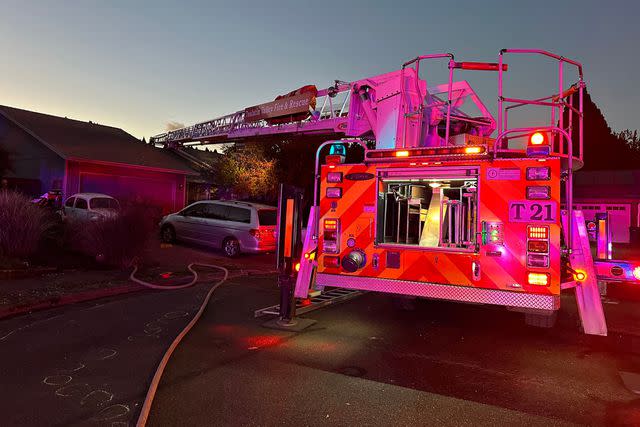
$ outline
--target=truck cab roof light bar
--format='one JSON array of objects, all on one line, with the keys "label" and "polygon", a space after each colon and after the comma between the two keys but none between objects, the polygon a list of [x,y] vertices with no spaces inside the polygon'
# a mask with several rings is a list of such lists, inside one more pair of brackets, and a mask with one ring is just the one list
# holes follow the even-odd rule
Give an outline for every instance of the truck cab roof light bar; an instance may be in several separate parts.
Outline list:
[{"label": "truck cab roof light bar", "polygon": [[483,145],[476,145],[472,146],[442,147],[409,149],[405,150],[371,150],[366,153],[366,159],[384,159],[388,160],[408,158],[419,157],[431,157],[454,156],[471,156],[487,154],[487,147]]}]

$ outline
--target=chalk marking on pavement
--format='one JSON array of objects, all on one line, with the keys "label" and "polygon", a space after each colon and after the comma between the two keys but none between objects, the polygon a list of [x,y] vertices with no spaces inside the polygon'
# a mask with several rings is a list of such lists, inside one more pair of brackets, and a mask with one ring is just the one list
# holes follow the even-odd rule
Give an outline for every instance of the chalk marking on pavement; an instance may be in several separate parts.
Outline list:
[{"label": "chalk marking on pavement", "polygon": [[89,384],[83,383],[77,383],[75,384],[70,384],[60,388],[55,391],[55,395],[62,397],[71,397],[89,392],[91,388]]},{"label": "chalk marking on pavement", "polygon": [[92,398],[92,396],[96,396],[99,400],[101,396],[106,398],[103,403],[98,402],[96,406],[100,406],[109,402],[114,398],[114,394],[104,390],[93,390],[84,396],[80,401],[80,405],[83,406],[89,402]]},{"label": "chalk marking on pavement", "polygon": [[86,367],[87,366],[80,362],[79,362],[77,367],[76,367],[72,369],[67,369],[61,371],[63,372],[67,372],[71,373],[76,372]]},{"label": "chalk marking on pavement", "polygon": [[99,350],[97,360],[106,360],[115,357],[118,353],[116,350],[112,349],[105,348]]},{"label": "chalk marking on pavement", "polygon": [[[109,421],[124,416],[130,412],[129,406],[122,404],[116,404],[104,408],[93,417],[94,420],[99,421]],[[120,422],[127,426],[129,423]],[[112,423],[112,425],[116,425],[116,423]]]},{"label": "chalk marking on pavement", "polygon": [[68,384],[73,378],[71,376],[67,375],[51,375],[53,376],[48,376],[43,379],[43,383],[47,385],[56,386]]},{"label": "chalk marking on pavement", "polygon": [[21,331],[39,323],[44,323],[48,321],[62,316],[61,313],[60,315],[56,315],[51,317],[35,321],[24,326],[12,330],[4,335],[0,337],[0,341],[3,341],[10,336],[16,332]]}]

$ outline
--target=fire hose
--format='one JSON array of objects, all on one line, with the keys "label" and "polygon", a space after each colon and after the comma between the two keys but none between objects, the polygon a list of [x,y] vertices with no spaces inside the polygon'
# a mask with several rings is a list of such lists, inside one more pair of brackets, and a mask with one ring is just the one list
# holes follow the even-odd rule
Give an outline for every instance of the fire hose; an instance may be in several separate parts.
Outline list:
[{"label": "fire hose", "polygon": [[220,270],[224,273],[223,278],[213,284],[204,299],[198,311],[191,320],[172,342],[163,356],[153,376],[151,383],[147,392],[137,421],[136,426],[141,427],[145,426],[148,418],[153,400],[163,373],[170,358],[176,348],[181,341],[197,322],[202,315],[214,291],[227,280],[229,273],[227,269],[216,265],[200,263],[190,263],[187,268],[193,275],[193,279],[189,283],[172,286],[167,286],[157,285],[140,280],[134,276],[138,269],[136,264],[129,278],[134,282],[151,289],[170,290],[182,289],[193,286],[198,281],[198,274],[193,268],[193,266],[199,266],[208,267]]}]

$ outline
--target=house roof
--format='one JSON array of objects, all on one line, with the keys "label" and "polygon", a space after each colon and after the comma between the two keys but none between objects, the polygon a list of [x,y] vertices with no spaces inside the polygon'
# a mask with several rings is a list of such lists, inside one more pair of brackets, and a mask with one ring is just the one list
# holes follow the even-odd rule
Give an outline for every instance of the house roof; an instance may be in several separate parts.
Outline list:
[{"label": "house roof", "polygon": [[163,149],[154,147],[143,143],[138,139],[119,128],[39,113],[0,105],[0,114],[20,127],[64,159],[117,164],[134,166],[160,170],[172,171],[187,174],[197,173],[184,162]]}]

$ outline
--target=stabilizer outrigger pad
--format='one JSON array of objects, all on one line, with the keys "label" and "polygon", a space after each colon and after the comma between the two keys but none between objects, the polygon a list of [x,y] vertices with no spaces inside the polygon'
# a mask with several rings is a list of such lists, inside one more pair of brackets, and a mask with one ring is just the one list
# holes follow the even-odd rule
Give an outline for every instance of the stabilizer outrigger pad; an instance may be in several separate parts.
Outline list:
[{"label": "stabilizer outrigger pad", "polygon": [[313,325],[318,322],[316,320],[304,318],[297,317],[290,320],[275,318],[266,322],[261,326],[271,329],[281,330],[293,332],[300,332]]}]

